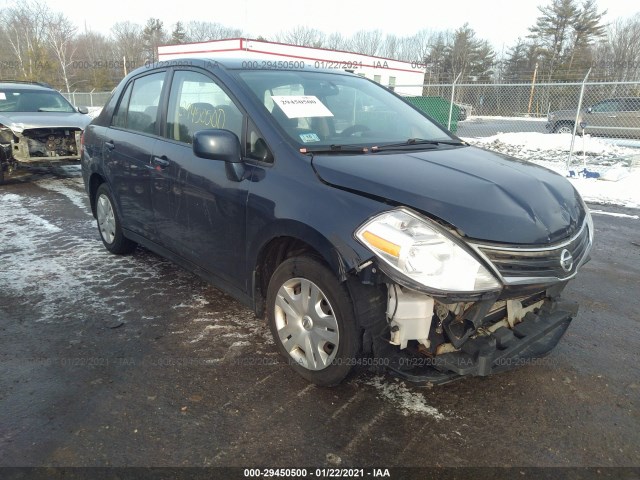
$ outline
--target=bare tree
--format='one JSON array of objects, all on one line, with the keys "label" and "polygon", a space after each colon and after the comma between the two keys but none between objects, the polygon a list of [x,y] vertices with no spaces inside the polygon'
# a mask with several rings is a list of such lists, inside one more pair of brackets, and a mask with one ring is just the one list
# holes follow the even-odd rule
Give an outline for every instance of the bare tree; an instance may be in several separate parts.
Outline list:
[{"label": "bare tree", "polygon": [[326,34],[318,30],[304,26],[298,26],[290,30],[277,34],[276,37],[277,41],[294,45],[313,47],[318,48],[324,46]]},{"label": "bare tree", "polygon": [[600,64],[615,80],[626,81],[636,80],[640,78],[640,12],[632,17],[625,19],[619,19],[612,23],[609,28],[607,34],[607,40],[605,46],[605,54],[601,56]]},{"label": "bare tree", "polygon": [[47,41],[51,48],[59,64],[61,77],[67,92],[70,94],[69,71],[76,48],[74,44],[74,39],[77,28],[63,13],[57,13],[52,16],[49,22],[49,27],[46,32],[47,36]]},{"label": "bare tree", "polygon": [[127,70],[123,64],[123,60],[114,49],[114,41],[99,33],[89,31],[81,34],[76,37],[75,43],[77,47],[75,56],[77,68],[75,74],[76,81],[84,83],[100,90],[109,89],[113,88],[122,77]]},{"label": "bare tree", "polygon": [[36,1],[32,2],[20,3],[2,12],[2,22],[4,26],[5,40],[11,48],[23,77],[29,79],[38,79],[49,66],[47,60],[47,27],[52,14],[46,4]]},{"label": "bare tree", "polygon": [[192,21],[187,23],[185,29],[185,41],[190,42],[202,42],[230,38],[242,37],[242,30],[225,26],[219,23],[202,21]]},{"label": "bare tree", "polygon": [[350,48],[350,44],[349,40],[336,31],[327,36],[325,42],[325,48],[335,50],[339,50],[348,51]]},{"label": "bare tree", "polygon": [[355,52],[367,55],[371,55],[373,56],[378,55],[383,43],[383,36],[381,30],[369,30],[371,31],[360,30],[351,37],[351,49]]},{"label": "bare tree", "polygon": [[399,37],[393,34],[387,34],[384,39],[382,44],[379,50],[379,55],[383,57],[388,58],[397,59],[400,54],[401,43]]},{"label": "bare tree", "polygon": [[114,24],[111,30],[114,48],[118,59],[123,59],[127,65],[136,66],[141,66],[144,62],[144,43],[142,35],[142,26],[127,21]]}]

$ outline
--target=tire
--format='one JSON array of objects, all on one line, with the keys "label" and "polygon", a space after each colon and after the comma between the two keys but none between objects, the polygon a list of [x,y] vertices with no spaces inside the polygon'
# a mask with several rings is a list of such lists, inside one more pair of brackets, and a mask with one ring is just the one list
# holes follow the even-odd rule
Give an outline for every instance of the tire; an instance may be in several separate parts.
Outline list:
[{"label": "tire", "polygon": [[556,133],[568,133],[572,134],[573,132],[573,122],[559,122],[554,128],[553,132]]},{"label": "tire", "polygon": [[341,382],[352,369],[360,349],[360,341],[352,301],[346,288],[324,264],[313,258],[302,256],[288,259],[279,265],[270,279],[267,294],[267,317],[274,340],[280,353],[284,356],[295,371],[310,382],[322,386],[334,386]]},{"label": "tire", "polygon": [[126,238],[122,231],[119,217],[114,206],[113,197],[110,189],[106,183],[102,183],[98,188],[96,192],[95,208],[97,224],[101,239],[106,249],[115,254],[124,254],[133,252],[136,247],[136,243]]},{"label": "tire", "polygon": [[5,148],[1,146],[0,147],[0,185],[4,184],[5,178],[5,169],[8,169],[8,162],[6,156]]}]

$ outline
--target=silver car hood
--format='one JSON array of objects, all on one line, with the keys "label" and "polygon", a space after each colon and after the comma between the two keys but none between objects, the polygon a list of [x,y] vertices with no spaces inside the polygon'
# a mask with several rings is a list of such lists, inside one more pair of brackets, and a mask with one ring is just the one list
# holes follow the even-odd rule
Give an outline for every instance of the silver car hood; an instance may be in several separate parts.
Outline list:
[{"label": "silver car hood", "polygon": [[18,112],[4,113],[0,112],[0,124],[4,125],[12,130],[14,134],[19,135],[25,130],[37,128],[78,128],[83,130],[90,123],[91,119],[88,115],[75,112]]}]

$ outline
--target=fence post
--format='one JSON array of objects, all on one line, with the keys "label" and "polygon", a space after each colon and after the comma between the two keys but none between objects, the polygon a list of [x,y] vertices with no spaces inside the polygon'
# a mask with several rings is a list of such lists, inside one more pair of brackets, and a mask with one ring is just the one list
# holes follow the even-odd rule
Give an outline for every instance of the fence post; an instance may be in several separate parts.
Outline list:
[{"label": "fence post", "polygon": [[452,113],[455,91],[455,87],[458,80],[462,72],[460,72],[457,76],[452,85],[451,97],[450,104],[448,119],[448,124],[447,129],[450,130],[451,128]]},{"label": "fence post", "polygon": [[584,78],[582,83],[580,92],[578,105],[575,119],[570,148],[569,154],[566,165],[567,175],[569,170],[570,163],[572,159],[575,141],[579,119],[583,98],[586,83],[588,78],[591,71],[590,67]]},{"label": "fence post", "polygon": [[95,87],[94,89],[92,89],[89,95],[90,97],[90,106],[92,107],[94,106],[93,101],[93,92],[95,91]]},{"label": "fence post", "polygon": [[536,78],[538,69],[538,63],[536,62],[532,80],[530,93],[527,116],[529,117],[531,113],[531,110],[534,93],[535,87]]}]

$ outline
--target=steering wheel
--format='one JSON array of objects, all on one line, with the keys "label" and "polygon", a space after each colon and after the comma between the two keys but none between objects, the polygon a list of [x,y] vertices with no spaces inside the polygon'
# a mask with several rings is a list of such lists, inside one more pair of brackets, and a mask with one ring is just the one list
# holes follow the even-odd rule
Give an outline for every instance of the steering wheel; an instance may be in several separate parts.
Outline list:
[{"label": "steering wheel", "polygon": [[367,132],[371,130],[368,126],[361,124],[355,124],[343,130],[340,134],[340,136],[345,137],[351,136],[357,133],[363,132]]}]

